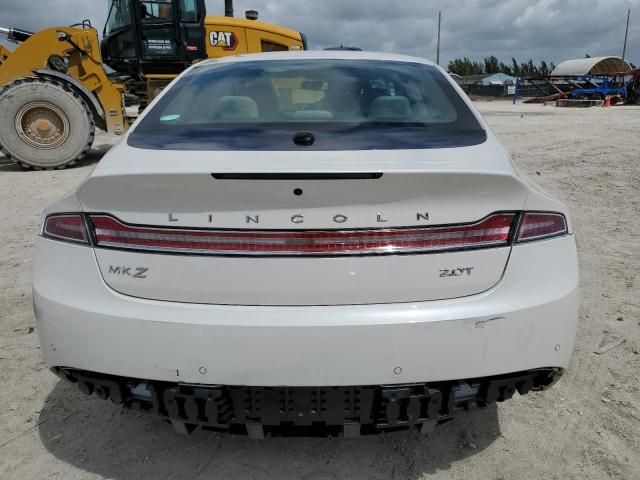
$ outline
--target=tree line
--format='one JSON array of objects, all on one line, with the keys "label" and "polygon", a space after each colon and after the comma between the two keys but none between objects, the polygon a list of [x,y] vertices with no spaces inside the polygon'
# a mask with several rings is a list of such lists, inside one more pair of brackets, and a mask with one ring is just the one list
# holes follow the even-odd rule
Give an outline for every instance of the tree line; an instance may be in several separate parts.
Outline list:
[{"label": "tree line", "polygon": [[473,61],[467,57],[451,60],[448,65],[448,72],[463,76],[502,73],[516,77],[524,77],[547,76],[552,72],[555,67],[554,62],[548,63],[544,60],[537,64],[530,59],[526,62],[520,63],[513,57],[510,64],[506,64],[494,56],[489,56],[480,61]]}]

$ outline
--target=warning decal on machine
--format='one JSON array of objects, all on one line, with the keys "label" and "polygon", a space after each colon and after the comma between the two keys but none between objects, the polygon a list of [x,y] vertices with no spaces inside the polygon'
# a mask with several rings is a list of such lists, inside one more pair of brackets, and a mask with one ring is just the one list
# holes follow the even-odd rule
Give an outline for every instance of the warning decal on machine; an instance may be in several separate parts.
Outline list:
[{"label": "warning decal on machine", "polygon": [[174,44],[171,40],[167,39],[147,39],[147,51],[152,54],[165,55],[169,54],[170,55],[174,54]]}]

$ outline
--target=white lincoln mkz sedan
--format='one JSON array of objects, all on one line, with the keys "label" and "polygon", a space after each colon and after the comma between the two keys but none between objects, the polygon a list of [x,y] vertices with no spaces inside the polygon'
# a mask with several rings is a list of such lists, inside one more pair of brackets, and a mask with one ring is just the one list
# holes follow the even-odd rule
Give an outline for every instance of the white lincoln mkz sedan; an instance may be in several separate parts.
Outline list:
[{"label": "white lincoln mkz sedan", "polygon": [[88,393],[170,420],[180,432],[199,427],[245,432],[256,439],[274,429],[340,429],[346,436],[414,425],[425,431],[457,414],[551,386],[569,366],[576,330],[578,303],[578,269],[575,240],[566,207],[522,176],[466,96],[440,67],[421,59],[390,54],[330,51],[249,55],[202,62],[189,69],[158,97],[124,138],[77,189],[46,210],[35,260],[34,296],[38,330],[45,358],[54,372]]}]

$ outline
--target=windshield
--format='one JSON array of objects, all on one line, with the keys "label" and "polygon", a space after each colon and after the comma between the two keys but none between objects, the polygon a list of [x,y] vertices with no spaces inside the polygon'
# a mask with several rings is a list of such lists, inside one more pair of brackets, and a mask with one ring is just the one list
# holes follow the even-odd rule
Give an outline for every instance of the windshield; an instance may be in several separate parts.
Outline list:
[{"label": "windshield", "polygon": [[106,24],[105,33],[108,34],[114,31],[131,25],[130,0],[112,0],[108,19]]},{"label": "windshield", "polygon": [[[379,148],[376,134],[395,137],[397,148],[426,148],[426,143],[434,141],[434,134],[440,138],[469,136],[473,142],[483,141],[484,132],[465,103],[441,72],[434,67],[416,63],[360,60],[273,60],[205,66],[195,69],[173,86],[133,132],[130,143],[145,144],[147,148],[153,143],[142,139],[143,134],[149,137],[160,134],[164,141],[194,148],[238,148],[235,137],[243,133],[247,142],[251,136],[252,148],[279,149],[292,143],[290,136],[281,142],[276,140],[277,135],[304,131],[313,133],[320,140],[333,140],[314,144],[315,149]],[[271,133],[276,135],[271,139],[266,137]]]},{"label": "windshield", "polygon": [[174,13],[173,10],[173,0],[147,0],[139,3],[140,17],[143,23],[153,23],[172,22]]}]

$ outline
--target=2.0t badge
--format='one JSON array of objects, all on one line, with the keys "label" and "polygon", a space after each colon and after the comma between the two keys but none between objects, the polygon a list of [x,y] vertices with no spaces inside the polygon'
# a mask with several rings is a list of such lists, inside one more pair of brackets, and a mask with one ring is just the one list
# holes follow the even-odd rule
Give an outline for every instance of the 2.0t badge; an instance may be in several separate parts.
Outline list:
[{"label": "2.0t badge", "polygon": [[447,269],[440,269],[440,277],[451,277],[470,276],[475,267],[461,267],[463,268]]}]

